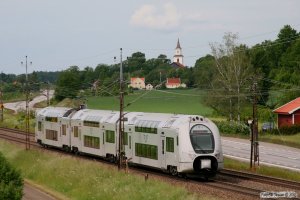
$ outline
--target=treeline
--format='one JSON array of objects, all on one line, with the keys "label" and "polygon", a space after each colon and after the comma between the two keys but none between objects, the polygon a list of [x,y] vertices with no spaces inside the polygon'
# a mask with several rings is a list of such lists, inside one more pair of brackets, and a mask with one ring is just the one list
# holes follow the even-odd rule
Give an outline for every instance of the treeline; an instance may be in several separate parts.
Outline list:
[{"label": "treeline", "polygon": [[[140,52],[135,52],[123,61],[124,78],[128,85],[131,77],[145,77],[146,84],[150,83],[155,86],[165,82],[167,77],[179,77],[189,88],[196,87],[206,92],[205,99],[206,104],[215,110],[218,114],[226,116],[231,119],[240,121],[245,115],[247,107],[251,101],[254,89],[259,102],[262,106],[266,106],[272,109],[287,102],[296,97],[300,96],[300,34],[289,25],[285,25],[278,33],[277,38],[273,41],[267,40],[253,46],[251,48],[239,42],[238,35],[230,33],[225,33],[222,44],[214,43],[210,43],[211,53],[197,60],[194,67],[180,68],[173,67],[170,59],[165,55],[161,54],[157,58],[147,59],[144,53]],[[117,95],[119,88],[119,63],[111,65],[100,64],[94,68],[88,66],[81,71],[78,66],[72,66],[65,70],[60,72],[35,72],[29,75],[32,89],[38,89],[41,87],[40,83],[47,82],[55,84],[55,99],[60,100],[67,98],[75,98],[88,95]],[[21,89],[24,84],[25,76],[21,75],[18,76],[1,74],[2,79],[6,84],[4,90],[11,91],[16,88]],[[127,92],[130,92],[126,86]]]},{"label": "treeline", "polygon": [[[80,96],[80,92],[90,93],[84,95],[117,95],[119,92],[119,76],[120,64],[111,65],[99,64],[95,69],[88,67],[84,68],[84,70],[80,70],[77,66],[72,66],[62,72],[61,73],[57,81],[55,93],[55,97],[57,100],[61,100],[66,97],[73,98]],[[164,55],[160,55],[156,58],[146,60],[145,53],[137,52],[134,53],[123,62],[122,62],[124,74],[124,78],[126,87],[125,88],[126,92],[130,92],[127,86],[129,83],[131,77],[145,77],[146,84],[150,83],[154,86],[164,83],[167,77],[179,77],[183,83],[186,83],[188,87],[195,87],[194,83],[195,77],[193,73],[193,68],[177,68],[172,66],[170,60]]]},{"label": "treeline", "polygon": [[[45,85],[49,85],[56,84],[56,82],[60,72],[43,72],[35,71],[33,72],[28,74],[28,86],[31,92],[39,91],[42,88],[47,86]],[[1,90],[5,95],[5,93],[16,92],[23,92],[25,91],[26,79],[26,75],[24,74],[18,75],[1,73],[0,76],[0,84]]]}]

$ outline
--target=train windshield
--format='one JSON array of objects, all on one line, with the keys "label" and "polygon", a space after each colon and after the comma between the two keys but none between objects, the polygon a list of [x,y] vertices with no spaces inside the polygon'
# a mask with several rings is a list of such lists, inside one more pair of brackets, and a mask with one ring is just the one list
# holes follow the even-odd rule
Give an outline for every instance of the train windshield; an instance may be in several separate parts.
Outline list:
[{"label": "train windshield", "polygon": [[192,145],[196,153],[200,153],[204,154],[209,153],[213,153],[215,144],[213,135],[210,129],[207,127],[203,125],[198,124],[198,125],[193,126],[190,131],[190,137]]}]

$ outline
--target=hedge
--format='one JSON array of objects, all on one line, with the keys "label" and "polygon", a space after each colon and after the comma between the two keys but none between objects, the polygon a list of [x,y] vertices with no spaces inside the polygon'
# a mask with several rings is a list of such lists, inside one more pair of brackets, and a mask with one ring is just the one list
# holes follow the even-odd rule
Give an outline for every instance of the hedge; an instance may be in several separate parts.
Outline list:
[{"label": "hedge", "polygon": [[214,121],[217,126],[218,127],[220,132],[224,134],[233,134],[238,135],[236,134],[246,135],[250,135],[250,130],[248,126],[242,123],[237,122],[233,121]]},{"label": "hedge", "polygon": [[300,125],[294,125],[290,126],[284,126],[277,129],[275,129],[268,131],[267,132],[271,134],[278,135],[294,135],[298,133],[300,133]]}]

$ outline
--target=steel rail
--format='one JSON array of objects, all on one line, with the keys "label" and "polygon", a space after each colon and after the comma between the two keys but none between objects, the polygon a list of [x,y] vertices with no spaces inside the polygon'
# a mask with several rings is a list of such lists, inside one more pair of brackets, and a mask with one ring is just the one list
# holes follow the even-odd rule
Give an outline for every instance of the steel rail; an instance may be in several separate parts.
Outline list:
[{"label": "steel rail", "polygon": [[287,188],[292,189],[300,190],[300,183],[295,181],[291,181],[289,180],[266,176],[250,173],[238,171],[234,170],[224,169],[218,174],[222,175],[239,178],[264,183]]}]

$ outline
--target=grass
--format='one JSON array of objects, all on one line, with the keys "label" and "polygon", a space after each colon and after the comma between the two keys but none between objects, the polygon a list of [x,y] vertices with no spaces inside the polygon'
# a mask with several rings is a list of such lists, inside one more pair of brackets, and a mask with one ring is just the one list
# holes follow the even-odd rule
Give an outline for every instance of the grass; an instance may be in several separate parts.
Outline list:
[{"label": "grass", "polygon": [[[12,128],[16,129],[25,130],[25,114],[24,112],[14,113],[14,111],[6,109],[4,109],[4,115],[3,113],[4,118],[3,122],[0,122],[0,127]],[[30,119],[30,132],[34,133],[35,120],[36,119]]]},{"label": "grass", "polygon": [[[275,167],[272,167],[261,165],[256,169],[256,173],[262,175],[270,176],[285,179],[295,181],[300,181],[300,173],[298,172],[288,170]],[[243,162],[233,159],[225,157],[224,160],[224,167],[228,169],[230,169],[248,172],[252,172],[249,168],[249,163]]]},{"label": "grass", "polygon": [[[154,90],[149,92],[150,91],[136,91],[132,94],[125,96],[125,106],[131,103],[129,106],[125,107],[126,111],[155,112],[162,113],[191,114],[195,114],[205,116],[211,116],[213,111],[209,108],[204,105],[201,101],[202,101],[203,92],[196,89],[189,89],[187,90],[168,90],[158,91]],[[95,109],[119,110],[119,99],[115,97],[89,97],[87,103],[88,101],[88,108]]]},{"label": "grass", "polygon": [[30,180],[36,184],[43,185],[71,199],[129,199],[133,200],[146,199],[182,199],[186,200],[195,199],[215,199],[202,193],[197,194],[191,193],[182,187],[168,184],[151,178],[151,176],[148,181],[144,181],[144,177],[132,174],[126,174],[122,172],[118,172],[117,167],[104,165],[96,161],[84,161],[73,157],[55,153],[46,152],[35,150],[26,151],[19,146],[0,140],[0,150],[5,156],[17,169],[21,170],[23,177]]},{"label": "grass", "polygon": [[300,148],[300,133],[293,135],[283,135],[285,136],[279,135],[261,134],[259,135],[260,141],[268,142],[278,144],[289,146],[297,148]]}]

